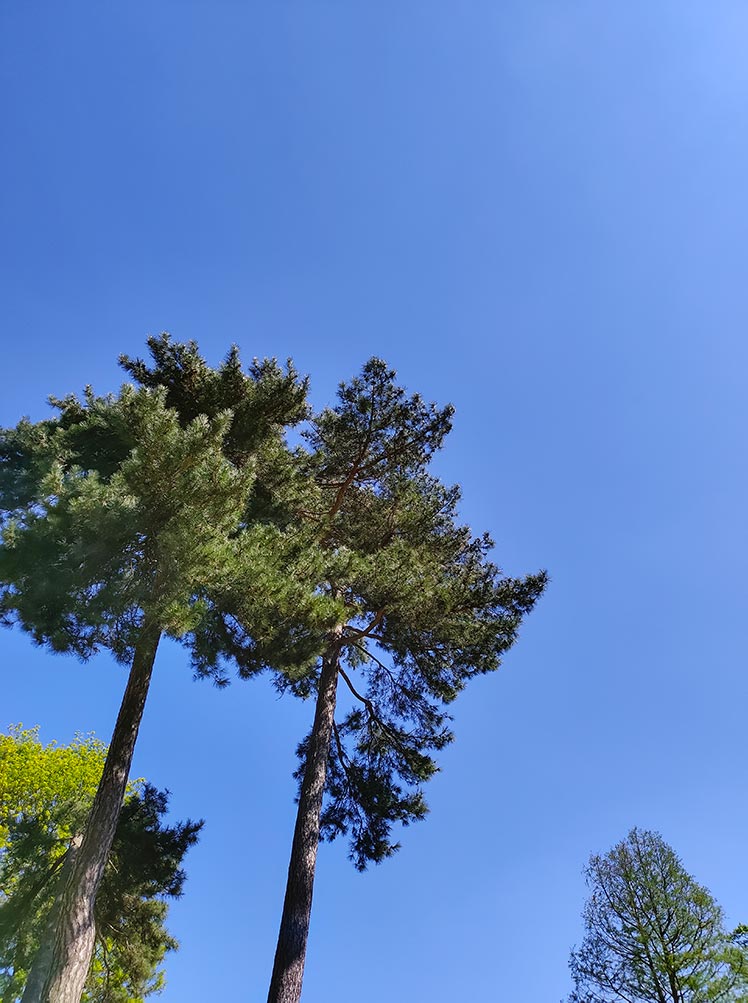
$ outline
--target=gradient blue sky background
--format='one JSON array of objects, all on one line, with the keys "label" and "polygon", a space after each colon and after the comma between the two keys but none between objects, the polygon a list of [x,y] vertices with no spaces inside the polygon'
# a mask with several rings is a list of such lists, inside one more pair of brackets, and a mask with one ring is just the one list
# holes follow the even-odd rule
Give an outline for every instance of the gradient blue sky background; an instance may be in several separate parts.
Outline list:
[{"label": "gradient blue sky background", "polygon": [[[457,738],[429,792],[432,815],[406,832],[398,857],[360,877],[348,863],[343,844],[321,849],[304,1003],[479,1000],[548,1003],[568,992],[567,954],[581,932],[582,866],[636,825],[659,829],[724,905],[731,923],[748,920],[746,765],[746,431],[748,155],[748,8],[742,1],[636,0],[457,0],[67,3],[5,2],[0,7],[2,424],[45,413],[46,394],[118,386],[117,354],[141,352],[148,332],[197,339],[213,362],[236,340],[246,355],[293,355],[321,405],[373,353],[392,362],[409,388],[457,406],[456,428],[438,464],[439,474],[464,486],[464,519],[496,536],[498,559],[511,574],[548,567],[553,583],[499,675],[476,681],[455,705]],[[180,649],[163,649],[137,752],[135,771],[172,790],[175,815],[207,818],[204,836],[189,858],[187,895],[172,908],[171,925],[183,948],[170,962],[165,1003],[265,1000],[292,832],[294,750],[313,708],[276,695],[263,679],[222,692],[192,681]],[[40,723],[44,737],[68,741],[76,730],[110,734],[125,677],[106,657],[86,666],[34,649],[23,635],[1,634],[0,722]]]}]

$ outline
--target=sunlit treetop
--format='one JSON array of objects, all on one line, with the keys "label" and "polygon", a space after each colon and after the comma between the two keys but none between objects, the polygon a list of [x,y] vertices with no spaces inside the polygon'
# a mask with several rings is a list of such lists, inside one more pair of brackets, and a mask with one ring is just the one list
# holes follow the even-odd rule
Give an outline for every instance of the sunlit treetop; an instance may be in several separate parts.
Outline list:
[{"label": "sunlit treetop", "polygon": [[0,850],[8,833],[8,823],[21,815],[28,815],[46,822],[60,812],[69,814],[80,804],[90,805],[101,775],[107,746],[93,736],[76,736],[69,745],[58,745],[55,741],[44,745],[39,741],[39,728],[27,729],[20,726],[11,727],[8,734],[0,734]]},{"label": "sunlit treetop", "polygon": [[[37,423],[23,421],[0,435],[0,515],[3,524],[0,551],[0,616],[28,631],[38,643],[85,658],[103,646],[121,660],[129,659],[145,617],[158,624],[163,633],[186,641],[201,664],[214,663],[210,610],[223,594],[241,595],[243,623],[235,628],[247,653],[254,643],[253,669],[263,668],[280,620],[294,628],[297,641],[274,653],[274,664],[300,670],[315,656],[316,625],[334,615],[333,604],[309,588],[309,576],[294,574],[300,556],[298,541],[290,545],[277,521],[268,517],[270,488],[263,488],[262,517],[252,518],[259,467],[267,484],[275,467],[281,484],[289,463],[281,420],[284,407],[292,424],[304,414],[305,383],[272,362],[256,363],[247,375],[240,373],[238,355],[233,351],[224,366],[199,379],[209,405],[221,387],[223,406],[186,417],[171,406],[168,386],[123,386],[118,394],[99,398],[89,389],[82,399],[72,396],[56,401],[57,417]],[[180,356],[189,379],[196,379],[189,345]],[[170,344],[164,338],[155,344],[166,352]],[[141,363],[127,363],[147,377]]]},{"label": "sunlit treetop", "polygon": [[[459,520],[460,489],[444,485],[429,472],[429,463],[451,429],[452,408],[426,404],[418,394],[409,396],[396,380],[396,374],[380,360],[371,359],[357,378],[339,388],[338,404],[317,416],[307,437],[311,450],[308,462],[320,487],[318,520],[325,548],[349,556],[344,567],[340,563],[327,586],[344,600],[348,614],[341,631],[340,672],[351,708],[334,726],[327,777],[327,800],[322,816],[322,835],[349,834],[352,860],[359,867],[384,859],[399,847],[390,838],[391,825],[421,819],[427,811],[421,787],[438,769],[434,754],[452,740],[447,706],[473,676],[495,670],[516,638],[522,619],[532,608],[546,585],[546,573],[509,578],[488,558],[493,545],[488,535],[476,536]],[[302,776],[307,750],[306,741],[299,749]]]},{"label": "sunlit treetop", "polygon": [[[430,462],[450,431],[453,412],[407,392],[383,360],[370,359],[355,378],[340,385],[336,404],[310,416],[302,430],[303,447],[287,451],[283,477],[275,481],[274,529],[284,526],[278,551],[286,562],[286,583],[306,581],[326,613],[313,623],[309,615],[279,615],[266,633],[248,629],[252,616],[243,587],[227,587],[205,613],[200,632],[189,638],[197,669],[214,676],[224,660],[235,662],[246,677],[264,665],[276,669],[275,684],[304,697],[316,692],[322,653],[334,626],[337,630],[342,680],[354,707],[336,724],[328,773],[328,799],[322,821],[326,836],[349,833],[357,866],[382,859],[397,849],[389,835],[392,823],[420,819],[427,810],[420,787],[438,768],[432,755],[452,739],[446,707],[473,676],[495,670],[546,584],[546,574],[509,578],[489,559],[493,543],[487,535],[475,536],[459,519],[460,488],[445,486],[429,472]],[[150,370],[130,370],[154,387],[165,386],[175,406],[186,409],[182,422],[194,413],[194,373],[204,369],[192,346],[188,364],[174,365],[169,349]],[[213,379],[209,405],[215,412],[230,401],[217,395],[220,385]],[[302,770],[307,746],[301,743]]]}]

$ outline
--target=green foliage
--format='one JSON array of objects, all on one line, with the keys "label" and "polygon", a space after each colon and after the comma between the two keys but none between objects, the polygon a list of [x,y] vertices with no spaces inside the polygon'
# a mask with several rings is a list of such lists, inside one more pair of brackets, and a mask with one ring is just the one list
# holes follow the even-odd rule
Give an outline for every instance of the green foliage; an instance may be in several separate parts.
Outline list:
[{"label": "green foliage", "polygon": [[[9,1003],[19,997],[56,895],[62,867],[75,837],[83,828],[103,767],[107,747],[92,737],[78,737],[68,746],[40,743],[37,730],[16,729],[0,738],[0,817],[3,826],[0,847],[0,999]],[[161,967],[165,954],[178,946],[164,926],[168,909],[165,899],[181,895],[185,876],[181,865],[188,848],[196,842],[202,823],[184,822],[169,827],[162,822],[167,810],[167,795],[140,781],[131,783],[96,905],[96,946],[84,996],[85,1003],[133,1003],[160,989],[165,982]]]},{"label": "green foliage", "polygon": [[[193,346],[175,346],[164,336],[149,343],[159,379],[141,361],[122,360],[141,385],[124,384],[118,394],[99,398],[89,387],[83,396],[52,400],[58,416],[35,424],[25,421],[0,433],[0,621],[20,626],[39,644],[86,659],[102,647],[132,666],[130,683],[112,742],[113,753],[94,804],[96,823],[87,824],[73,865],[64,871],[64,913],[42,935],[34,976],[45,971],[48,986],[69,978],[79,940],[88,932],[69,923],[77,907],[85,907],[89,919],[119,811],[158,639],[164,633],[186,644],[197,672],[224,683],[228,663],[234,660],[244,676],[270,667],[298,680],[311,673],[323,650],[328,630],[341,617],[340,602],[316,586],[324,572],[324,555],[296,531],[291,504],[307,483],[284,439],[285,428],[306,414],[306,386],[290,367],[284,372],[274,361],[255,362],[245,375],[235,349],[217,371],[206,366]],[[19,833],[18,850],[30,844]]]},{"label": "green foliage", "polygon": [[[474,675],[493,671],[515,639],[522,617],[531,609],[547,582],[544,574],[509,579],[487,558],[493,543],[487,536],[475,538],[458,520],[459,489],[446,487],[428,473],[429,462],[451,428],[452,408],[427,403],[418,395],[408,396],[384,362],[372,358],[357,377],[340,387],[338,404],[312,417],[304,432],[304,447],[278,455],[258,473],[244,524],[249,528],[260,517],[266,527],[264,597],[275,613],[260,629],[241,577],[214,597],[188,642],[197,672],[223,680],[221,665],[233,660],[244,677],[270,667],[278,687],[305,698],[316,692],[321,657],[335,635],[342,678],[357,706],[334,726],[321,831],[327,838],[349,833],[353,858],[358,867],[384,859],[398,847],[390,839],[391,824],[421,819],[427,811],[421,787],[438,769],[432,755],[452,739],[445,707]],[[124,361],[130,374],[150,388],[165,388],[183,423],[201,412],[210,417],[232,407],[232,396],[192,346],[175,346],[162,338],[149,341],[154,366]],[[223,439],[226,459],[237,462],[236,446]],[[299,745],[302,776],[308,742]]]},{"label": "green foliage", "polygon": [[583,913],[585,936],[581,946],[573,951],[569,962],[576,989],[569,998],[569,1003],[740,1003],[748,999],[748,959],[743,926],[730,935],[724,930],[722,910],[706,888],[696,882],[685,870],[679,858],[657,833],[636,829],[604,856],[593,855],[585,872],[590,894]]},{"label": "green foliage", "polygon": [[[286,447],[282,427],[306,415],[305,383],[273,362],[255,363],[245,375],[235,349],[217,371],[206,364],[194,344],[177,345],[164,336],[148,340],[153,364],[123,358],[122,363],[140,387],[125,386],[117,398],[58,401],[59,419],[6,432],[0,459],[0,505],[8,514],[0,556],[0,581],[7,583],[0,607],[41,641],[84,656],[103,644],[121,658],[129,657],[146,608],[189,649],[196,672],[223,684],[232,662],[244,678],[270,668],[278,688],[306,697],[316,692],[321,657],[336,636],[336,655],[354,707],[334,725],[321,830],[326,838],[348,833],[356,866],[383,859],[398,848],[390,837],[392,825],[421,819],[427,810],[421,786],[438,770],[434,755],[452,739],[446,708],[472,676],[495,670],[546,584],[545,574],[509,579],[488,557],[493,543],[458,522],[459,488],[443,486],[427,469],[451,428],[452,411],[406,394],[384,362],[372,358],[358,377],[340,387],[338,404],[310,418],[301,448]],[[52,575],[30,577],[23,569],[52,565]],[[303,771],[307,745],[298,747]]]},{"label": "green foliage", "polygon": [[235,349],[221,368],[213,371],[198,358],[194,346],[173,346],[166,337],[151,340],[151,351],[162,364],[163,383],[157,385],[143,362],[123,362],[146,386],[124,385],[117,396],[96,397],[89,388],[82,400],[72,396],[55,402],[59,417],[35,424],[24,421],[0,435],[0,617],[29,631],[36,642],[86,658],[103,646],[121,660],[130,660],[146,616],[191,649],[196,670],[222,681],[225,660],[236,657],[247,675],[265,668],[272,656],[275,667],[302,674],[318,654],[319,638],[335,613],[335,605],[309,588],[308,555],[303,553],[298,539],[286,540],[271,511],[293,487],[290,455],[283,442],[284,423],[298,420],[305,413],[305,385],[290,368],[285,374],[273,361],[256,362],[245,376]]},{"label": "green foliage", "polygon": [[194,342],[180,345],[165,335],[147,341],[153,365],[122,356],[121,365],[142,386],[165,395],[183,425],[200,417],[212,420],[221,415],[231,414],[230,427],[221,444],[225,460],[242,471],[251,460],[254,475],[245,502],[241,526],[232,541],[237,557],[229,574],[211,588],[210,601],[201,603],[199,619],[182,640],[190,651],[195,672],[220,684],[227,682],[226,665],[235,664],[244,679],[268,669],[282,673],[284,679],[304,681],[316,664],[328,634],[342,614],[340,603],[317,587],[327,573],[327,557],[317,545],[315,528],[306,525],[302,516],[316,494],[315,484],[300,462],[300,452],[288,448],[283,437],[284,429],[307,416],[307,380],[301,380],[289,361],[285,373],[274,360],[254,361],[244,376],[236,347],[231,350],[224,364],[217,371],[206,364]]},{"label": "green foliage", "polygon": [[[0,853],[5,846],[9,835],[9,824],[19,817],[34,818],[44,825],[61,816],[74,817],[82,806],[89,806],[101,775],[106,749],[105,745],[93,736],[78,736],[66,747],[53,742],[45,746],[39,741],[38,728],[24,730],[21,725],[11,728],[9,734],[0,734]],[[64,831],[63,836],[72,836],[72,831]]]},{"label": "green foliage", "polygon": [[217,369],[210,368],[201,356],[195,342],[175,343],[166,334],[147,339],[153,365],[124,355],[120,357],[121,366],[141,387],[166,391],[166,404],[178,414],[181,422],[186,425],[202,415],[213,419],[223,413],[230,413],[231,419],[224,443],[226,454],[236,466],[241,466],[263,455],[269,446],[281,444],[283,430],[306,417],[308,409],[306,399],[308,380],[300,377],[289,359],[285,372],[274,359],[253,360],[245,374],[237,346],[232,347],[224,363]]},{"label": "green foliage", "polygon": [[[327,799],[321,820],[323,837],[350,834],[352,858],[358,868],[383,860],[399,847],[390,840],[391,825],[422,819],[427,810],[421,787],[438,769],[433,755],[453,739],[445,708],[472,677],[495,670],[516,637],[522,618],[533,607],[546,583],[543,573],[520,579],[507,578],[487,557],[493,545],[488,535],[475,538],[458,520],[459,488],[445,486],[428,472],[429,463],[451,428],[452,408],[426,404],[419,395],[408,396],[384,362],[372,358],[358,377],[340,387],[338,405],[317,415],[306,437],[311,450],[305,462],[319,490],[315,519],[322,545],[330,556],[329,579],[322,585],[344,601],[347,612],[339,646],[340,674],[355,705],[335,726],[327,776]],[[307,745],[301,743],[299,778],[303,774]]]},{"label": "green foliage", "polygon": [[[224,461],[219,447],[228,421],[197,419],[183,430],[173,411],[165,407],[163,394],[123,387],[119,398],[87,399],[84,420],[65,430],[67,410],[80,408],[78,401],[63,402],[61,420],[50,440],[50,468],[23,506],[17,506],[5,525],[0,560],[3,611],[32,633],[35,640],[61,652],[71,650],[84,657],[104,645],[120,659],[130,659],[140,627],[142,610],[148,609],[167,632],[179,637],[190,629],[196,616],[195,586],[220,572],[231,548],[226,536],[240,521],[248,478]],[[107,477],[93,466],[78,466],[95,433],[132,446],[124,460]]]},{"label": "green foliage", "polygon": [[182,894],[185,877],[181,864],[186,852],[197,840],[202,824],[189,821],[170,826],[162,824],[168,808],[168,795],[146,783],[138,793],[127,798],[120,817],[117,832],[96,904],[97,947],[87,985],[89,1003],[118,1003],[132,1000],[134,993],[144,997],[164,987],[164,976],[160,966],[166,953],[177,948],[177,943],[163,927],[169,909],[163,897],[176,898]]}]

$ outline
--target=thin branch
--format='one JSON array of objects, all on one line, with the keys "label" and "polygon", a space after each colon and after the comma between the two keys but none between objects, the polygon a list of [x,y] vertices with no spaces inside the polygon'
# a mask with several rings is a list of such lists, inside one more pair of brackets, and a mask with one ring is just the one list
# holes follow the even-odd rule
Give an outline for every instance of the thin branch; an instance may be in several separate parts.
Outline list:
[{"label": "thin branch", "polygon": [[360,645],[354,641],[350,644],[365,655],[369,659],[377,664],[387,675],[392,685],[400,690],[408,697],[408,693],[404,686],[396,679],[391,669],[368,649],[365,645]]},{"label": "thin branch", "polygon": [[349,473],[338,489],[332,506],[327,517],[332,520],[342,506],[345,495],[361,469],[361,465],[371,444],[375,410],[374,405],[375,388],[372,386],[371,399],[371,404],[368,427],[362,444]]},{"label": "thin branch", "polygon": [[377,716],[372,703],[369,699],[360,694],[356,689],[344,669],[340,666],[338,671],[342,678],[343,678],[352,694],[362,703],[365,705],[375,719]]},{"label": "thin branch", "polygon": [[337,723],[333,720],[332,726],[340,763],[350,782],[350,777],[348,771],[350,761],[347,756],[343,747]]},{"label": "thin branch", "polygon": [[403,736],[381,719],[376,710],[372,701],[362,695],[357,691],[352,682],[343,668],[339,666],[339,673],[346,683],[352,694],[362,703],[366,706],[369,716],[370,721],[375,722],[383,731],[389,735],[394,745],[399,748],[403,755],[409,751],[403,741]]},{"label": "thin branch", "polygon": [[372,636],[372,632],[381,622],[385,613],[385,607],[381,607],[377,612],[368,627],[362,630],[359,630],[347,624],[343,629],[358,640]]}]

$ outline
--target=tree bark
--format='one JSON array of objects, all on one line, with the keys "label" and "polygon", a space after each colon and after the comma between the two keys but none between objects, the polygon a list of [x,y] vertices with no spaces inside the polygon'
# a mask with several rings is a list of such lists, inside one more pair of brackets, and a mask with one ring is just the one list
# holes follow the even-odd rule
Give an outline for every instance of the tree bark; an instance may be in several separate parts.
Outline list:
[{"label": "tree bark", "polygon": [[[57,920],[50,944],[42,943],[29,976],[32,992],[23,995],[23,1003],[79,1003],[91,961],[95,937],[94,904],[112,844],[123,803],[136,740],[147,696],[160,634],[159,628],[145,622],[135,651],[130,673],[101,778],[80,846],[58,904]],[[43,984],[39,988],[34,973],[37,961],[47,969]]]},{"label": "tree bark", "polygon": [[60,911],[60,893],[65,886],[72,871],[73,865],[82,841],[82,835],[76,835],[71,841],[66,853],[62,868],[55,882],[55,898],[45,925],[39,948],[36,953],[25,985],[21,1003],[39,999],[51,967],[55,934]]},{"label": "tree bark", "polygon": [[339,659],[337,643],[323,662],[313,726],[310,738],[306,765],[301,787],[287,880],[285,897],[268,999],[268,1003],[298,1003],[301,997],[307,941],[308,937],[324,790],[335,709]]}]

